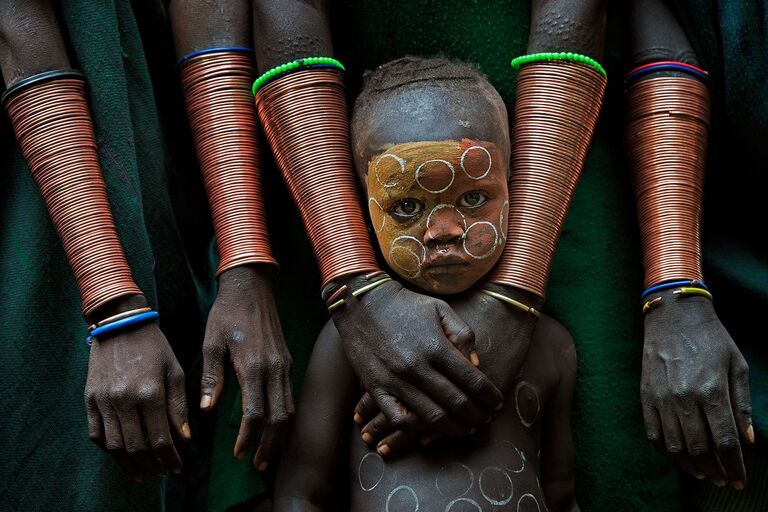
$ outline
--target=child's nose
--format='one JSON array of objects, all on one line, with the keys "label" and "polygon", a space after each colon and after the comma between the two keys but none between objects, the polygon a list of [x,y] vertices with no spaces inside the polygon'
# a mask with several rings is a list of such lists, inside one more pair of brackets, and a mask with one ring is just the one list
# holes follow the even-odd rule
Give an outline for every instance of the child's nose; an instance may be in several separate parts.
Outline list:
[{"label": "child's nose", "polygon": [[458,210],[451,206],[446,206],[441,208],[437,207],[429,216],[424,237],[424,244],[445,244],[459,241],[464,235],[464,220]]}]

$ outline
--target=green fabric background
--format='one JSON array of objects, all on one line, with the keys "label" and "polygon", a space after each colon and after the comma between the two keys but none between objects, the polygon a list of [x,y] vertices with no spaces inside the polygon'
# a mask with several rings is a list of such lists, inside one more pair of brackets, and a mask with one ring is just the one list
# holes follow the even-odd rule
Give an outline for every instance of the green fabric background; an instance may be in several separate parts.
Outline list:
[{"label": "green fabric background", "polygon": [[[244,502],[265,488],[246,461],[238,462],[231,455],[239,417],[239,391],[231,376],[217,416],[200,416],[197,406],[200,346],[206,312],[213,298],[213,251],[209,216],[184,114],[165,6],[161,0],[62,0],[60,16],[66,25],[75,65],[87,75],[101,163],[120,236],[138,283],[161,314],[162,326],[187,373],[194,443],[184,447],[185,475],[134,485],[88,439],[82,396],[88,358],[76,286],[46,212],[5,119],[1,122],[0,275],[6,284],[0,290],[1,388],[5,395],[0,408],[0,510],[222,510]],[[764,436],[768,428],[768,364],[758,319],[768,303],[768,249],[765,236],[766,214],[762,198],[766,184],[768,109],[765,68],[767,12],[755,2],[735,1],[679,0],[672,2],[705,66],[713,73],[715,117],[705,211],[705,275],[715,294],[717,311],[749,360],[759,448],[749,453],[751,483],[743,494],[685,480],[680,484],[678,473],[645,442],[638,400],[639,366],[642,337],[638,295],[642,285],[638,237],[622,144],[622,12],[612,12],[606,67],[611,81],[596,138],[563,233],[551,279],[547,309],[573,332],[580,356],[574,430],[577,450],[577,491],[582,510],[679,510],[683,494],[689,510],[768,510]],[[508,60],[524,51],[528,26],[527,1],[467,0],[337,0],[333,3],[337,53],[347,66],[350,97],[354,97],[364,70],[405,54],[446,55],[477,63],[511,106],[515,79]],[[295,360],[295,382],[298,386],[314,338],[326,318],[316,294],[320,282],[305,235],[273,164],[265,164],[266,195],[273,247],[282,267],[276,295],[284,329]]]}]

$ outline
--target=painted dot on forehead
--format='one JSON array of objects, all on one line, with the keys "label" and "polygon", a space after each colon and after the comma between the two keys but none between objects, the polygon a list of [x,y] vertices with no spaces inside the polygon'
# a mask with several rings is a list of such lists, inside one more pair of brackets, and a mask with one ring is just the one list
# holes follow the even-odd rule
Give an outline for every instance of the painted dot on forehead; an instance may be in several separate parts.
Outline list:
[{"label": "painted dot on forehead", "polygon": [[446,191],[453,184],[455,177],[455,170],[453,164],[448,161],[440,159],[434,159],[421,163],[416,169],[415,178],[420,187],[428,192],[435,193],[440,193]]}]

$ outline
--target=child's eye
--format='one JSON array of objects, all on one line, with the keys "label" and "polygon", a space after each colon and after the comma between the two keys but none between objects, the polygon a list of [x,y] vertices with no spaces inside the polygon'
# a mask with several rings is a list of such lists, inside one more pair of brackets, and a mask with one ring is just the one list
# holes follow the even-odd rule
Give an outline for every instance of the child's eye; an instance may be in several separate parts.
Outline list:
[{"label": "child's eye", "polygon": [[489,198],[483,193],[479,191],[474,191],[466,194],[460,199],[459,204],[460,207],[469,208],[476,208],[483,205]]},{"label": "child's eye", "polygon": [[407,198],[398,202],[392,209],[392,213],[397,217],[401,218],[401,220],[409,220],[409,219],[419,215],[424,209],[424,205],[422,202],[412,198]]}]

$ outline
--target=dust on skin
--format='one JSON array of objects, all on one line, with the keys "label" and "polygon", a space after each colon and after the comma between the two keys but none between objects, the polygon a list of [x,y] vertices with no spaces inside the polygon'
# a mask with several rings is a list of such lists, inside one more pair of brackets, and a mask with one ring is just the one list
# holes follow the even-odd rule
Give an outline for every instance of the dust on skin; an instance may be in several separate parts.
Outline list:
[{"label": "dust on skin", "polygon": [[507,227],[508,197],[507,181],[508,165],[501,150],[491,142],[463,139],[457,140],[406,142],[392,146],[369,159],[366,180],[369,212],[379,245],[388,264],[404,279],[432,293],[441,294],[459,293],[467,289],[491,269],[501,255]]}]

